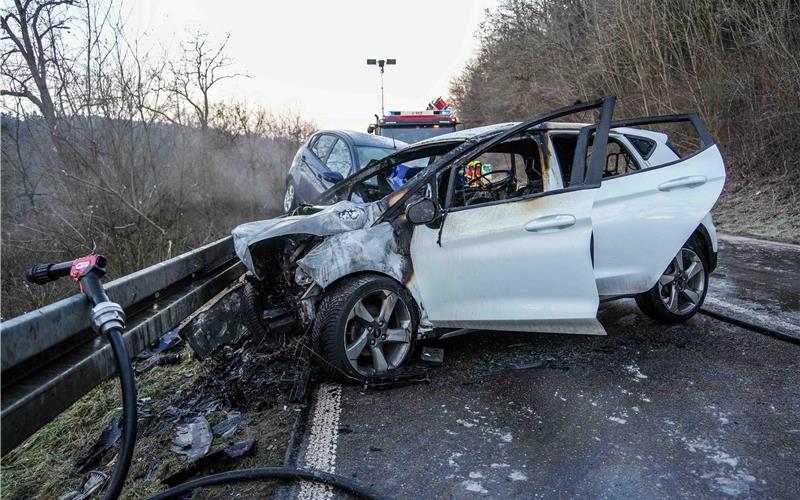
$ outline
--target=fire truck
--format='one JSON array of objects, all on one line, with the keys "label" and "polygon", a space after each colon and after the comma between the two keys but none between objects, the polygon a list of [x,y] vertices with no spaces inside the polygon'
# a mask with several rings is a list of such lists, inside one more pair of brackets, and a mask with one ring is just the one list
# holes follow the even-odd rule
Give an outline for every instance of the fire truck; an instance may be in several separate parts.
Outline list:
[{"label": "fire truck", "polygon": [[436,136],[454,132],[459,122],[449,108],[449,106],[440,96],[429,103],[426,110],[420,111],[391,111],[382,117],[375,115],[376,122],[368,127],[368,133],[391,138],[408,143],[412,143]]}]

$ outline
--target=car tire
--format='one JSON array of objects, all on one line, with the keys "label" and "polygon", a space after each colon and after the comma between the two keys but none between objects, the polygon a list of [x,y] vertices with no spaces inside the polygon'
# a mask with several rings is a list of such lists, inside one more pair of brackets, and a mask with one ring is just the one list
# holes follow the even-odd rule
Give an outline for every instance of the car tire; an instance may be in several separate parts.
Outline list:
[{"label": "car tire", "polygon": [[320,364],[329,375],[340,381],[362,381],[386,374],[406,364],[414,352],[417,328],[419,319],[414,301],[407,289],[393,279],[381,275],[367,274],[345,279],[330,289],[320,303],[313,327],[313,342],[320,356]]},{"label": "car tire", "polygon": [[296,198],[296,190],[294,185],[291,181],[287,182],[283,200],[283,205],[284,213],[289,213],[297,207]]},{"label": "car tire", "polygon": [[257,339],[266,339],[269,333],[269,330],[261,316],[261,311],[263,311],[263,302],[259,293],[254,285],[249,282],[245,282],[241,295],[242,307],[242,315],[245,322],[246,326],[250,331],[252,336]]},{"label": "car tire", "polygon": [[648,291],[636,296],[636,302],[641,311],[650,318],[663,323],[671,324],[684,322],[694,316],[702,306],[708,289],[708,274],[709,264],[703,244],[693,237],[684,244],[659,278],[658,282]]}]

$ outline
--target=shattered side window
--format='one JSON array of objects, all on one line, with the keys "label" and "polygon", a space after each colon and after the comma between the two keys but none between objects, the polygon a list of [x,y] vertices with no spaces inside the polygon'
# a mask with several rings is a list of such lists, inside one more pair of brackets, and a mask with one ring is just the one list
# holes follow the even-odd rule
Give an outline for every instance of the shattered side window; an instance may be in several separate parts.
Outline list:
[{"label": "shattered side window", "polygon": [[326,134],[319,137],[316,141],[311,148],[314,153],[320,160],[325,161],[334,144],[337,139],[333,136]]},{"label": "shattered side window", "polygon": [[350,150],[344,141],[338,140],[335,145],[331,150],[325,165],[331,170],[339,173],[344,177],[348,176],[352,168],[352,162]]}]

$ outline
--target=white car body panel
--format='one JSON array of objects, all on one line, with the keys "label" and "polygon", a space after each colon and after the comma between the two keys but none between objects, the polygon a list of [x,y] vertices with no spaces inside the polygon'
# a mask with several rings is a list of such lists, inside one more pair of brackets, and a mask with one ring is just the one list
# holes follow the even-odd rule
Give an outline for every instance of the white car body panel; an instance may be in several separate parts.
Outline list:
[{"label": "white car body panel", "polygon": [[723,161],[718,148],[714,145],[681,161],[629,174],[604,179],[595,200],[593,214],[595,261],[595,275],[599,294],[604,297],[636,294],[650,289],[683,244],[706,217],[721,193],[725,178]]},{"label": "white car body panel", "polygon": [[480,329],[590,334],[606,334],[596,317],[599,301],[591,262],[590,245],[592,227],[591,214],[597,188],[558,193],[525,200],[462,209],[448,213],[441,236],[441,247],[437,244],[438,230],[422,226],[415,226],[410,248],[415,271],[413,284],[427,318],[437,327],[476,328]]}]

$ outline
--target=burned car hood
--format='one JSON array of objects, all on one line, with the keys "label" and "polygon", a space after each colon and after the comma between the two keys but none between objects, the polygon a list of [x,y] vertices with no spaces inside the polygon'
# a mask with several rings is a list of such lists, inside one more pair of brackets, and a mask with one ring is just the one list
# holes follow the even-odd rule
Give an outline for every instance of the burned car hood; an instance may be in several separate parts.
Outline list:
[{"label": "burned car hood", "polygon": [[370,227],[385,210],[387,205],[384,199],[369,203],[357,203],[349,201],[342,201],[310,215],[299,215],[283,216],[272,219],[250,222],[237,226],[232,232],[236,254],[250,271],[258,278],[263,278],[254,262],[253,255],[265,251],[269,251],[274,244],[292,236],[311,236],[324,237]]}]

